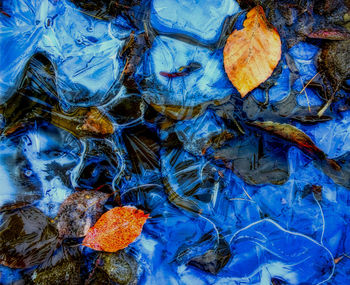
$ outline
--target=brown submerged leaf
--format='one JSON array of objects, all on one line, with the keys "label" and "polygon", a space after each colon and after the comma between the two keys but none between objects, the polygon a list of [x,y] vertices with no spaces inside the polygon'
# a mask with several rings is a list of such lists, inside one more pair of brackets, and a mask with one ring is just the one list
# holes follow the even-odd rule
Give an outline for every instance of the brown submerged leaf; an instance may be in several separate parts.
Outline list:
[{"label": "brown submerged leaf", "polygon": [[342,168],[337,161],[332,159],[328,159],[326,155],[322,150],[318,148],[308,135],[299,129],[291,125],[287,124],[282,124],[270,121],[263,122],[255,121],[247,124],[258,128],[282,139],[283,139],[296,146],[306,154],[310,156],[313,159],[319,162],[319,166],[325,169],[330,169],[335,172],[339,173]]},{"label": "brown submerged leaf", "polygon": [[257,121],[252,122],[247,122],[247,124],[256,127],[269,133],[273,135],[283,139],[295,145],[299,148],[304,152],[309,155],[313,158],[320,159],[325,159],[326,157],[325,153],[320,149],[314,143],[309,136],[299,129],[291,125],[287,124],[282,124],[270,121],[261,122]]},{"label": "brown submerged leaf", "polygon": [[73,238],[84,237],[87,233],[89,229],[93,226],[103,213],[103,206],[108,199],[110,195],[105,193],[94,190],[86,190],[74,193],[67,198],[65,200],[61,205],[58,213],[56,218],[57,220],[57,226],[59,233],[60,238]]}]

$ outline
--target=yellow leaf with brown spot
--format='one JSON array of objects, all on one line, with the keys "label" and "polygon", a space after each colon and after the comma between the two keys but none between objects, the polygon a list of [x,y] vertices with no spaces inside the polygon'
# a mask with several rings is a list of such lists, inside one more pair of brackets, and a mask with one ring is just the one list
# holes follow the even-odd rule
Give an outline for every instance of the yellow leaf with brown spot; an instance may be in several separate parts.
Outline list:
[{"label": "yellow leaf with brown spot", "polygon": [[229,79],[243,97],[262,83],[271,76],[281,57],[281,42],[280,37],[276,29],[267,21],[263,8],[261,6],[257,6],[248,12],[246,19],[243,24],[244,28],[241,30],[235,30],[229,37],[227,41],[223,52],[224,58],[224,67]]}]

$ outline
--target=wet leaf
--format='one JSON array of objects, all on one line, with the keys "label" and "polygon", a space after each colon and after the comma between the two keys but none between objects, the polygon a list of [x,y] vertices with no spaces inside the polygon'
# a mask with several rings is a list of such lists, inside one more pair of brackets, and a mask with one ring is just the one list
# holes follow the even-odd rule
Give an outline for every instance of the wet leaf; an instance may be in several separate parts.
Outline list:
[{"label": "wet leaf", "polygon": [[67,198],[65,200],[61,205],[58,212],[57,217],[57,226],[59,233],[60,238],[73,238],[82,237],[86,235],[89,229],[93,226],[103,213],[103,206],[108,199],[110,195],[105,193],[94,190],[90,191],[87,190],[83,191],[74,193]]},{"label": "wet leaf", "polygon": [[340,256],[334,259],[334,263],[337,264],[344,258],[343,254],[342,256]]},{"label": "wet leaf", "polygon": [[6,210],[1,213],[0,218],[0,264],[13,268],[28,268],[39,264],[43,262],[49,257],[56,248],[58,242],[56,229],[47,216],[38,209],[34,207],[29,206],[11,210]]},{"label": "wet leaf", "polygon": [[257,121],[253,122],[247,123],[249,125],[254,126],[271,134],[287,141],[294,144],[304,152],[313,158],[320,159],[325,159],[326,157],[325,153],[320,149],[314,143],[309,136],[299,129],[291,125],[287,124],[282,124],[270,121],[261,122]]},{"label": "wet leaf", "polygon": [[321,200],[322,202],[322,186],[314,185],[312,185],[312,189],[313,193],[315,199],[320,202]]},{"label": "wet leaf", "polygon": [[262,6],[257,6],[247,14],[247,18],[244,22],[244,29],[240,30],[236,30],[231,34],[226,43],[224,50],[224,62],[225,70],[230,80],[240,93],[242,97],[257,87],[271,76],[281,57],[281,41],[278,33],[276,29],[268,23],[263,10]]},{"label": "wet leaf", "polygon": [[308,135],[299,129],[291,125],[287,124],[282,124],[270,121],[262,122],[254,121],[246,124],[254,126],[286,141],[298,147],[302,151],[316,161],[319,162],[319,166],[320,166],[324,169],[329,169],[334,172],[339,173],[341,169],[340,165],[337,161],[332,159],[328,159],[326,155],[322,150],[318,148]]},{"label": "wet leaf", "polygon": [[126,247],[136,239],[141,234],[142,228],[149,216],[142,211],[130,206],[126,206],[122,207],[116,207],[102,215],[101,217],[92,228],[90,228],[82,244],[95,250],[110,252],[115,252]]}]

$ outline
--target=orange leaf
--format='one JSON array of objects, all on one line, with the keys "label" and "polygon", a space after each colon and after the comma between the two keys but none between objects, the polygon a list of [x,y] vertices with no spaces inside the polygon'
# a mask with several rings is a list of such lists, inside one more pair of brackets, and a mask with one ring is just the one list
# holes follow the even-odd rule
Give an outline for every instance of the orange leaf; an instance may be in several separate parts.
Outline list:
[{"label": "orange leaf", "polygon": [[274,69],[277,65],[281,56],[281,41],[277,30],[267,22],[263,8],[258,6],[249,11],[246,19],[243,24],[244,29],[240,30],[236,30],[229,36],[224,49],[224,67],[229,79],[243,97],[249,92],[257,87],[268,78],[270,77]]},{"label": "orange leaf", "polygon": [[126,247],[136,239],[140,235],[143,226],[149,216],[142,211],[130,206],[125,206],[123,207],[116,207],[105,213],[101,217],[92,228],[90,228],[82,244],[95,250],[110,252],[115,252]]}]

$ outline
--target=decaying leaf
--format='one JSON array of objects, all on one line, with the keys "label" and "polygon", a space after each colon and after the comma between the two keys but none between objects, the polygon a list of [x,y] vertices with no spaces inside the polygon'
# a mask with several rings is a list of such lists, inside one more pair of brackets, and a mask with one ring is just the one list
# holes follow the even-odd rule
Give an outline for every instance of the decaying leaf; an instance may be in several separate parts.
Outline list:
[{"label": "decaying leaf", "polygon": [[39,264],[45,261],[53,252],[56,249],[58,242],[56,229],[47,216],[38,209],[30,206],[26,206],[18,209],[3,211],[0,216],[0,264],[13,268],[28,268]]},{"label": "decaying leaf", "polygon": [[257,121],[253,122],[246,123],[249,125],[254,126],[260,129],[268,132],[273,135],[283,139],[289,142],[294,144],[311,157],[321,159],[325,159],[326,157],[325,153],[320,149],[314,143],[309,136],[299,129],[291,125],[287,124],[282,124],[270,121],[261,122]]},{"label": "decaying leaf", "polygon": [[334,259],[334,263],[337,264],[345,257],[342,255]]},{"label": "decaying leaf", "polygon": [[103,206],[108,199],[110,195],[105,193],[94,190],[86,190],[74,193],[67,198],[61,205],[58,212],[57,217],[57,226],[59,233],[60,238],[73,238],[82,237],[86,235],[88,231],[96,222],[103,213]]},{"label": "decaying leaf", "polygon": [[335,158],[330,161],[334,161],[339,167],[339,169],[337,168],[331,167],[328,163],[324,163],[320,165],[323,172],[331,178],[334,182],[347,188],[350,189],[350,162],[349,164],[350,158],[350,152],[346,152],[346,153],[340,156]]},{"label": "decaying leaf", "polygon": [[126,247],[136,239],[140,235],[143,226],[149,216],[142,211],[134,207],[128,206],[121,207],[116,207],[105,213],[101,217],[92,228],[90,228],[82,244],[95,250],[110,252],[115,252]]},{"label": "decaying leaf", "polygon": [[254,126],[271,134],[278,137],[283,139],[291,143],[296,146],[306,154],[316,161],[324,162],[334,170],[339,172],[341,169],[340,165],[336,161],[331,159],[327,159],[326,154],[322,150],[318,148],[308,135],[299,129],[291,125],[287,124],[282,124],[270,121],[261,122],[257,121],[253,122],[247,123],[249,125]]},{"label": "decaying leaf", "polygon": [[138,87],[136,78],[134,75],[145,51],[150,47],[150,40],[148,36],[147,32],[136,35],[132,32],[130,35],[129,39],[125,44],[122,50],[120,55],[126,58],[125,65],[122,72],[123,77],[123,83],[127,88],[132,89],[137,89]]},{"label": "decaying leaf", "polygon": [[257,87],[266,80],[270,76],[280,60],[281,54],[281,41],[278,33],[276,29],[267,22],[262,6],[257,6],[248,12],[246,20],[243,22],[244,29],[240,30],[236,30],[231,34],[226,43],[224,50],[224,62],[225,70],[230,80],[240,93],[242,97]]},{"label": "decaying leaf", "polygon": [[[327,156],[322,150],[318,148],[308,135],[292,125],[286,124],[282,124],[270,121],[262,122],[255,121],[253,122],[246,122],[246,124],[256,127],[263,131],[267,132],[271,135],[282,139],[297,147],[302,151],[313,159],[315,163],[315,166],[319,168],[336,183],[350,189],[349,177],[350,167],[348,162],[349,160],[350,152],[339,157],[332,159],[327,158]],[[315,189],[316,193],[313,191],[316,199],[321,199],[321,194],[317,193],[319,189]],[[282,149],[281,151],[286,154],[286,152]]]}]

